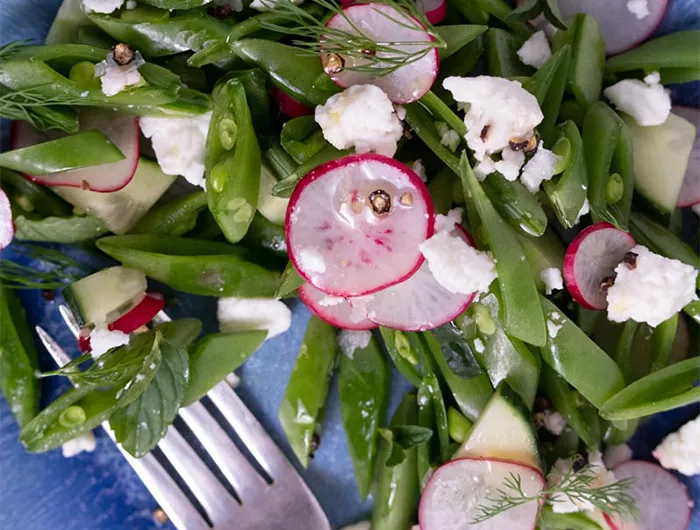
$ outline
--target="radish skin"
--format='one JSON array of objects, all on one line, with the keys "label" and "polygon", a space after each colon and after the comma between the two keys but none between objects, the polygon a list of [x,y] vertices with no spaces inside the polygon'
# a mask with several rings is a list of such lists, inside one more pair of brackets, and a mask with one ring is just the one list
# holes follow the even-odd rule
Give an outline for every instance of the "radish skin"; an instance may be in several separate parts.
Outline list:
[{"label": "radish skin", "polygon": [[313,114],[314,109],[302,103],[277,87],[273,87],[270,92],[273,100],[281,112],[289,118],[294,118]]},{"label": "radish skin", "polygon": [[351,304],[345,299],[341,297],[333,297],[326,294],[307,283],[298,289],[298,296],[310,310],[320,318],[332,325],[339,328],[351,330],[367,330],[376,328],[377,324],[361,316],[358,311],[354,310]]}]

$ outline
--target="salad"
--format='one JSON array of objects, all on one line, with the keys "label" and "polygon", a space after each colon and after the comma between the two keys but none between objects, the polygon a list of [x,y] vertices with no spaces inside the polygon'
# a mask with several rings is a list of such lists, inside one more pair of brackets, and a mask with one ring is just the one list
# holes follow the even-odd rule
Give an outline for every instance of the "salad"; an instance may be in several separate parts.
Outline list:
[{"label": "salad", "polygon": [[[13,41],[0,47],[0,116],[12,120],[11,149],[0,155],[0,247],[42,259],[42,271],[4,258],[0,301],[1,389],[21,428],[20,440],[31,453],[62,448],[67,456],[95,445],[90,431],[107,420],[121,446],[137,458],[154,449],[181,408],[198,400],[245,362],[265,341],[288,330],[292,316],[284,300],[297,297],[313,312],[279,411],[279,420],[300,464],[307,467],[322,441],[323,412],[331,384],[338,385],[342,418],[359,493],[374,498],[371,530],[529,529],[689,529],[692,505],[685,486],[668,469],[688,475],[700,473],[700,419],[693,420],[656,447],[657,464],[633,460],[626,442],[649,415],[700,402],[698,254],[679,234],[696,231],[700,186],[697,108],[674,107],[666,86],[700,79],[700,31],[684,31],[648,39],[665,13],[665,1],[592,2],[524,0],[513,8],[502,0],[306,0],[65,0],[44,45]],[[57,370],[41,372],[16,289],[59,290],[80,330],[78,358]],[[198,315],[157,325],[150,322],[169,304],[159,285],[184,293],[218,298],[219,332],[202,336]],[[72,244],[113,259],[110,267],[90,272],[48,243]],[[41,378],[67,376],[75,386],[39,411]],[[415,387],[386,421],[392,366]]]}]

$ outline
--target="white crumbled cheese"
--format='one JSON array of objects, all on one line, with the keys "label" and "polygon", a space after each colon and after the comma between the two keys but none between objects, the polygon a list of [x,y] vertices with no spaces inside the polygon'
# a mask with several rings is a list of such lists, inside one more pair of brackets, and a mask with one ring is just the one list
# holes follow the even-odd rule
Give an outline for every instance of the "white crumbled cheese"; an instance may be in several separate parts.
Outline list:
[{"label": "white crumbled cheese", "polygon": [[230,387],[234,389],[238,387],[240,383],[240,379],[236,373],[235,372],[231,372],[231,373],[227,375],[225,379],[227,383]]},{"label": "white crumbled cheese", "polygon": [[617,265],[615,269],[616,276],[614,284],[608,289],[607,299],[608,303],[608,319],[614,322],[623,322],[629,319],[646,323],[653,327],[670,318],[695,299],[695,285],[698,272],[695,268],[680,261],[664,257],[654,253],[644,246],[638,245],[630,250],[637,255],[636,266],[632,269],[623,262]]},{"label": "white crumbled cheese", "polygon": [[455,224],[461,225],[463,216],[463,208],[455,208],[450,210],[446,215],[438,214],[435,219],[435,232],[441,232],[445,231],[449,232],[453,230]]},{"label": "white crumbled cheese", "polygon": [[99,357],[111,349],[128,344],[130,339],[129,335],[117,330],[111,331],[105,327],[96,327],[90,334],[91,355],[95,358]]},{"label": "white crumbled cheese", "polygon": [[546,410],[544,415],[543,422],[545,429],[556,436],[560,436],[563,432],[567,425],[566,421],[562,414],[556,411]]},{"label": "white crumbled cheese", "polygon": [[93,13],[91,12],[109,14],[119,9],[123,4],[125,0],[82,0],[83,7],[86,13]]},{"label": "white crumbled cheese", "polygon": [[444,231],[437,233],[419,245],[420,250],[424,256],[431,272],[439,284],[452,293],[458,293],[467,294],[480,291],[487,291],[489,286],[497,276],[493,259],[486,253],[473,248],[460,237]]},{"label": "white crumbled cheese", "polygon": [[421,159],[417,159],[412,164],[411,168],[419,177],[423,182],[427,182],[427,175],[425,167]]},{"label": "white crumbled cheese", "polygon": [[508,146],[501,151],[502,160],[494,163],[495,170],[499,172],[507,181],[515,181],[520,174],[521,167],[522,167],[525,160],[525,155],[522,150],[516,151],[512,149]]},{"label": "white crumbled cheese", "polygon": [[[274,10],[277,6],[280,0],[253,0],[249,7],[256,10],[261,11],[265,11]],[[305,0],[291,0],[294,5],[300,5]]]},{"label": "white crumbled cheese", "polygon": [[329,307],[338,305],[344,302],[346,300],[342,297],[340,297],[329,295],[327,295],[319,300],[319,305],[323,307]]},{"label": "white crumbled cheese", "polygon": [[538,31],[525,41],[525,43],[518,49],[517,54],[523,64],[531,66],[538,69],[544,65],[552,56],[551,50],[545,32],[543,31]]},{"label": "white crumbled cheese", "polygon": [[144,80],[138,70],[145,62],[139,51],[136,51],[132,61],[125,65],[120,65],[115,62],[113,52],[108,53],[107,59],[95,65],[95,77],[100,79],[102,92],[107,96],[113,96],[120,93],[129,87],[133,87],[141,84]]},{"label": "white crumbled cheese", "polygon": [[520,176],[520,180],[532,194],[538,192],[543,181],[551,179],[554,175],[554,170],[559,161],[559,157],[549,150],[545,149],[541,141],[536,152],[524,167]]},{"label": "white crumbled cheese", "polygon": [[298,252],[297,256],[300,268],[307,272],[316,273],[324,273],[326,270],[326,264],[324,258],[319,252],[312,248],[303,248]]},{"label": "white crumbled cheese", "polygon": [[629,12],[635,15],[635,17],[639,20],[643,19],[648,16],[650,13],[648,5],[648,0],[627,0],[626,7]]},{"label": "white crumbled cheese", "polygon": [[[616,482],[616,480],[613,472],[607,470],[602,460],[602,454],[598,451],[590,451],[588,459],[589,467],[587,473],[595,477],[591,483],[591,488],[600,488]],[[573,500],[569,497],[561,493],[555,494],[550,497],[552,508],[555,513],[572,513],[580,511],[595,511],[595,506],[587,500],[579,499]],[[570,459],[558,459],[555,463],[553,472],[547,477],[548,483],[553,486],[559,484],[563,476],[571,471],[572,463]]]},{"label": "white crumbled cheese", "polygon": [[552,320],[548,320],[547,322],[547,326],[549,337],[553,339],[556,338],[556,337],[563,326],[562,324],[557,324]]},{"label": "white crumbled cheese", "polygon": [[665,469],[674,469],[685,475],[692,476],[700,473],[700,416],[684,424],[677,432],[667,435],[660,445],[655,448],[652,454],[660,463]]},{"label": "white crumbled cheese", "polygon": [[577,217],[574,223],[574,225],[578,224],[583,216],[587,215],[590,211],[590,204],[588,199],[586,198],[582,206],[577,215]]},{"label": "white crumbled cheese", "polygon": [[315,120],[321,127],[324,136],[336,149],[348,149],[354,147],[357,153],[375,152],[387,156],[393,156],[397,148],[397,143],[403,134],[403,127],[388,96],[378,87],[371,85],[354,85],[338,94],[331,96],[324,105],[316,107]]},{"label": "white crumbled cheese", "polygon": [[93,452],[96,447],[96,440],[94,435],[92,432],[88,432],[69,441],[63,444],[61,448],[63,458],[71,458],[83,452]]},{"label": "white crumbled cheese", "polygon": [[563,280],[562,275],[560,269],[552,267],[544,269],[540,274],[540,277],[544,283],[545,287],[545,294],[550,295],[552,294],[554,290],[563,290]]},{"label": "white crumbled cheese", "polygon": [[480,76],[476,77],[448,77],[442,85],[451,92],[456,101],[470,104],[465,116],[465,124],[467,128],[466,140],[468,145],[475,153],[476,159],[480,161],[486,156],[500,151],[509,145],[511,139],[525,140],[531,137],[534,129],[542,120],[543,116],[536,98],[524,89],[519,82],[491,76]]},{"label": "white crumbled cheese", "polygon": [[225,297],[218,300],[217,316],[221,331],[227,332],[247,330],[268,330],[267,340],[288,330],[291,325],[292,314],[288,307],[280,300],[263,298],[247,298]]},{"label": "white crumbled cheese", "polygon": [[614,105],[618,110],[629,115],[641,126],[652,126],[664,124],[671,110],[671,97],[660,83],[660,77],[657,72],[646,76],[643,81],[635,79],[625,79],[605,89],[604,94]]},{"label": "white crumbled cheese", "polygon": [[338,344],[341,352],[348,357],[352,359],[356,350],[366,348],[370,343],[372,336],[370,332],[365,330],[360,331],[352,330],[341,330],[338,334]]},{"label": "white crumbled cheese", "polygon": [[495,164],[492,158],[486,155],[483,159],[476,164],[473,170],[476,178],[480,181],[484,181],[487,176],[496,171]]},{"label": "white crumbled cheese", "polygon": [[474,341],[474,346],[475,350],[479,353],[483,353],[485,351],[485,347],[483,343],[479,338],[475,338]]},{"label": "white crumbled cheese", "polygon": [[605,465],[608,469],[612,469],[623,463],[632,459],[633,455],[632,449],[626,444],[622,444],[620,445],[610,446],[606,448],[603,458]]}]

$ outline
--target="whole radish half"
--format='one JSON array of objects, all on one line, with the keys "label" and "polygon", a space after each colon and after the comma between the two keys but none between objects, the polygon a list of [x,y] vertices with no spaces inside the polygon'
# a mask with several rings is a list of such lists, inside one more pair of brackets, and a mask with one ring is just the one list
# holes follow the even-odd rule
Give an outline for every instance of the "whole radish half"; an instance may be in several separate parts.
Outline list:
[{"label": "whole radish half", "polygon": [[566,18],[578,13],[585,13],[597,20],[605,42],[607,55],[615,55],[635,47],[647,39],[654,32],[661,22],[667,9],[668,0],[646,0],[649,14],[640,19],[627,8],[628,0],[622,0],[612,1],[608,0],[558,0],[561,15]]},{"label": "whole radish half", "polygon": [[428,21],[432,24],[437,24],[443,21],[447,14],[447,4],[446,0],[416,0],[416,5],[419,10],[424,13]]},{"label": "whole radish half", "polygon": [[[387,288],[368,296],[349,298],[349,303],[359,311],[364,311],[368,319],[376,324],[406,331],[422,331],[440,326],[456,318],[469,306],[475,297],[475,293],[468,294],[452,293],[440,285],[431,273],[427,262],[423,262],[418,271],[406,281]],[[469,245],[474,246],[474,242],[466,231],[459,225],[454,225],[453,235],[463,238]]]},{"label": "whole radish half", "polygon": [[345,298],[330,296],[307,283],[298,289],[299,298],[311,309],[311,311],[322,319],[336,327],[352,330],[367,330],[376,328],[378,325],[365,318],[362,313],[354,309]]},{"label": "whole radish half", "polygon": [[673,106],[672,112],[696,126],[696,131],[695,140],[682,186],[678,196],[677,207],[687,207],[700,203],[700,131],[697,130],[700,128],[700,109],[680,106]]},{"label": "whole radish half", "polygon": [[618,229],[606,222],[598,222],[581,231],[571,243],[567,249],[564,263],[564,279],[568,290],[576,302],[585,308],[595,310],[604,310],[607,306],[607,295],[600,287],[605,278],[613,275],[615,267],[623,260],[624,255],[636,245],[634,238],[628,233]]},{"label": "whole radish half", "polygon": [[307,115],[313,114],[314,110],[310,107],[299,101],[277,87],[273,87],[270,92],[272,99],[283,114],[290,118],[294,118]]},{"label": "whole radish half", "polygon": [[[372,84],[382,89],[395,104],[405,104],[415,101],[429,91],[438,74],[439,57],[437,49],[428,47],[434,39],[415,18],[388,5],[377,3],[351,5],[344,9],[342,14],[336,14],[326,23],[327,28],[356,33],[358,27],[365,36],[379,43],[389,43],[394,48],[409,54],[421,51],[418,58],[386,75],[364,71],[357,71],[350,69],[370,62],[349,57],[343,57],[344,67],[336,72],[325,68],[335,83],[344,88],[354,85]],[[407,58],[405,54],[386,51],[376,51],[376,57]],[[388,67],[390,63],[379,63],[380,66]]]},{"label": "whole radish half", "polygon": [[534,530],[537,518],[539,505],[537,499],[507,510],[476,525],[472,522],[481,515],[480,507],[492,505],[491,499],[498,496],[498,490],[505,490],[505,481],[515,476],[520,478],[523,493],[528,496],[535,496],[544,489],[545,479],[539,470],[514,462],[496,459],[461,458],[451,461],[440,467],[432,476],[426,486],[420,501],[418,518],[421,530],[461,530],[472,528],[483,530]]},{"label": "whole radish half", "polygon": [[286,217],[286,234],[290,258],[302,277],[318,289],[328,294],[345,297],[369,294],[406,280],[417,271],[424,260],[418,246],[433,234],[434,216],[433,205],[426,186],[413,171],[396,160],[378,154],[360,154],[343,157],[318,167],[304,177],[296,187],[291,197]]},{"label": "whole radish half", "polygon": [[14,235],[14,226],[10,202],[5,192],[0,188],[0,250],[4,249],[12,242]]},{"label": "whole radish half", "polygon": [[639,514],[639,520],[628,518],[624,520],[617,516],[604,515],[612,530],[686,530],[690,524],[692,503],[690,499],[685,485],[672,474],[658,465],[649,462],[632,460],[619,465],[613,469],[617,481],[630,478],[634,480],[628,492],[635,499]]},{"label": "whole radish half", "polygon": [[[97,192],[111,192],[123,189],[131,180],[138,166],[140,145],[140,133],[137,118],[108,111],[92,109],[82,109],[79,113],[80,131],[97,129],[102,133],[125,154],[125,159],[114,163],[40,176],[27,175],[31,180],[47,186],[74,187]],[[12,136],[13,148],[21,148],[58,138],[66,134],[53,131],[43,132],[35,130],[27,121],[17,121],[13,123]]]}]

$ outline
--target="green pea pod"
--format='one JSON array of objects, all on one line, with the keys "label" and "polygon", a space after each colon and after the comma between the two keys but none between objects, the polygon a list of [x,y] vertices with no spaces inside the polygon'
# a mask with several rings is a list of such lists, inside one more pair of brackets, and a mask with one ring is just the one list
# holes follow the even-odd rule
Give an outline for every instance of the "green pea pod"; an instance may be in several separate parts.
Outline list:
[{"label": "green pea pod", "polygon": [[573,17],[568,30],[556,32],[553,44],[553,51],[557,51],[567,44],[572,47],[571,63],[569,72],[568,89],[574,96],[577,102],[584,107],[588,107],[600,98],[605,64],[605,43],[596,20],[585,14],[578,14]]},{"label": "green pea pod", "polygon": [[289,198],[290,197],[297,183],[310,171],[323,164],[342,157],[352,153],[350,150],[339,150],[329,144],[325,144],[319,151],[305,162],[298,166],[296,170],[283,179],[278,182],[273,189],[273,196]]},{"label": "green pea pod", "polygon": [[567,167],[561,175],[543,183],[544,189],[561,224],[566,228],[572,228],[579,218],[579,214],[587,197],[588,177],[582,139],[578,127],[570,120],[563,123],[559,128],[561,138],[565,138],[569,143],[569,161]]},{"label": "green pea pod", "polygon": [[450,438],[460,445],[466,441],[473,425],[472,422],[453,407],[449,407],[448,412],[448,426]]},{"label": "green pea pod", "polygon": [[[432,437],[425,442],[416,446],[416,463],[418,484],[421,494],[435,469],[435,465],[433,462],[434,437]],[[421,383],[417,392],[417,412],[418,426],[435,431],[435,414],[434,405],[427,388]]]},{"label": "green pea pod", "polygon": [[0,350],[0,389],[21,429],[38,413],[40,385],[35,377],[35,373],[38,368],[38,358],[29,327],[26,321],[26,315],[19,300],[13,292],[0,286],[0,337],[2,337],[2,346]]},{"label": "green pea pod", "polygon": [[238,79],[230,79],[216,92],[214,109],[207,138],[205,165],[207,176],[207,192],[210,209],[226,238],[233,243],[240,241],[245,235],[254,216],[258,200],[261,165],[261,155],[247,102],[244,86]]},{"label": "green pea pod", "polygon": [[472,24],[486,25],[489,22],[490,16],[488,12],[484,10],[471,0],[456,0],[452,4],[463,17]]},{"label": "green pea pod", "polygon": [[33,182],[16,172],[5,169],[0,169],[0,185],[7,193],[12,200],[21,206],[22,210],[29,213],[34,213],[44,216],[64,217],[72,215],[73,210],[72,206],[53,193],[48,187],[39,185]]},{"label": "green pea pod", "polygon": [[428,398],[432,402],[433,408],[435,430],[437,434],[439,445],[441,462],[446,462],[450,459],[451,455],[449,447],[450,443],[447,413],[439,382],[435,374],[429,373],[422,380],[418,390],[419,402],[422,395]]},{"label": "green pea pod", "polygon": [[660,69],[660,80],[663,85],[672,84],[681,84],[690,82],[700,80],[700,68],[694,67],[696,68],[666,68]]},{"label": "green pea pod", "polygon": [[307,467],[314,450],[314,437],[319,435],[320,428],[331,375],[336,362],[337,346],[335,332],[332,326],[313,315],[307,327],[297,360],[289,380],[279,411],[279,420],[293,450],[303,467]]},{"label": "green pea pod", "polygon": [[[633,146],[631,132],[627,124],[623,122],[617,145],[611,163],[610,176],[608,182],[606,193],[607,202],[613,202],[612,208],[620,225],[627,227],[631,213],[635,184],[634,163],[633,155],[634,151]],[[611,197],[610,188],[611,183],[615,183],[618,191],[614,201]],[[617,174],[619,178],[615,178]]]},{"label": "green pea pod", "polygon": [[516,53],[522,44],[522,40],[505,30],[494,28],[490,28],[486,34],[488,65],[489,75],[497,77],[510,77],[529,76],[534,72],[533,68],[524,64],[519,58]]},{"label": "green pea pod", "polygon": [[116,162],[125,159],[124,154],[98,130],[91,130],[24,148],[7,151],[0,154],[0,166],[20,172],[39,176]]},{"label": "green pea pod", "polygon": [[624,323],[615,351],[614,359],[623,374],[625,381],[627,382],[631,381],[632,359],[634,352],[634,338],[639,328],[639,323],[633,320],[629,320]]},{"label": "green pea pod", "polygon": [[319,126],[316,122],[313,116],[301,116],[286,122],[282,127],[280,135],[280,143],[284,150],[299,164],[306,162],[319,152],[324,146],[328,145]]},{"label": "green pea pod", "polygon": [[268,133],[271,129],[272,121],[267,85],[266,75],[258,68],[251,68],[251,69],[228,72],[224,80],[232,77],[241,81],[245,90],[246,98],[250,111],[255,130],[258,136]]},{"label": "green pea pod", "polygon": [[422,105],[430,111],[436,121],[441,121],[446,123],[450,128],[454,130],[462,137],[466,136],[467,130],[464,121],[460,118],[432,91],[428,91],[419,101]]},{"label": "green pea pod", "polygon": [[533,237],[517,233],[518,239],[521,244],[534,281],[539,292],[544,292],[545,286],[541,274],[545,269],[554,267],[562,271],[564,263],[565,248],[553,229],[549,229],[541,237]]},{"label": "green pea pod", "polygon": [[549,332],[546,345],[541,348],[543,360],[594,405],[599,407],[624,387],[623,374],[612,359],[552,303],[544,297],[540,297],[543,309],[548,322]]},{"label": "green pea pod", "polygon": [[625,72],[635,70],[641,70],[647,72],[669,69],[690,69],[697,72],[700,61],[700,31],[691,30],[687,31],[676,32],[650,40],[631,50],[608,59],[606,63],[606,73],[612,73]]},{"label": "green pea pod", "polygon": [[586,512],[572,513],[555,513],[551,505],[545,505],[542,510],[539,527],[545,530],[601,530],[601,526],[586,515]]},{"label": "green pea pod", "polygon": [[212,92],[213,86],[210,81],[209,72],[199,68],[193,68],[187,64],[187,53],[184,53],[157,59],[157,64],[161,65],[177,75],[186,86],[192,89],[208,94]]},{"label": "green pea pod", "polygon": [[679,362],[648,375],[636,381],[605,401],[600,410],[601,417],[614,421],[635,419],[698,402],[700,401],[700,386],[695,386],[700,368],[700,358],[696,357]]},{"label": "green pea pod", "polygon": [[653,329],[651,338],[652,344],[652,351],[650,372],[655,372],[664,368],[669,365],[672,350],[676,338],[679,319],[679,314],[677,313],[672,317],[663,322]]},{"label": "green pea pod", "polygon": [[573,121],[577,127],[582,128],[586,112],[587,109],[573,99],[564,99],[561,104],[559,117],[559,121],[562,122],[569,120]]},{"label": "green pea pod", "polygon": [[291,297],[295,296],[296,290],[304,284],[304,279],[301,277],[291,261],[289,261],[283,272],[279,285],[275,293],[274,297],[278,299]]},{"label": "green pea pod", "polygon": [[389,356],[400,373],[415,386],[419,386],[423,377],[434,370],[435,367],[432,356],[427,349],[419,334],[414,332],[406,332],[383,327],[380,327],[379,330]]},{"label": "green pea pod", "polygon": [[541,0],[525,0],[515,7],[508,16],[507,19],[512,22],[527,22],[535,18],[541,14],[543,8]]},{"label": "green pea pod", "polygon": [[298,165],[282,147],[280,143],[275,141],[270,141],[268,149],[264,153],[264,159],[269,165],[278,179],[282,179],[288,176],[298,168]]},{"label": "green pea pod", "polygon": [[[79,44],[83,44],[100,48],[108,49],[118,43],[113,38],[108,35],[98,27],[91,25],[84,25],[73,28],[76,36],[71,41]],[[47,39],[44,44],[52,44]]]},{"label": "green pea pod", "polygon": [[181,236],[191,231],[195,226],[200,212],[207,207],[207,194],[203,191],[197,191],[155,207],[144,216],[130,232],[134,234],[159,234],[173,236]]},{"label": "green pea pod", "polygon": [[534,236],[541,236],[547,228],[547,215],[535,195],[529,192],[525,186],[519,181],[509,181],[499,173],[492,173],[480,184],[491,202],[504,219],[515,229]]},{"label": "green pea pod", "polygon": [[242,365],[246,359],[256,351],[264,341],[267,335],[267,331],[240,331],[236,332],[217,333],[206,336],[191,347],[189,359],[190,373],[183,401],[183,406],[187,406],[199,400],[227,376]]},{"label": "green pea pod", "polygon": [[465,196],[472,201],[482,223],[490,248],[495,258],[499,284],[503,299],[502,307],[505,327],[508,334],[536,346],[543,346],[546,341],[545,321],[537,297],[537,288],[530,275],[529,265],[525,259],[523,249],[513,231],[498,214],[474,175],[464,154],[459,165]]},{"label": "green pea pod", "polygon": [[276,42],[258,39],[244,39],[232,43],[231,46],[234,53],[245,61],[260,68],[269,75],[274,85],[305,104],[312,106],[324,104],[329,97],[340,90],[324,72],[320,61],[316,57],[304,54],[297,48]]},{"label": "green pea pod", "polygon": [[241,240],[241,244],[247,248],[254,250],[262,251],[264,255],[281,260],[282,266],[287,260],[287,253],[286,236],[284,227],[271,222],[260,214],[256,213],[246,236]]},{"label": "green pea pod", "polygon": [[482,34],[487,31],[488,27],[484,25],[442,25],[435,28],[436,32],[442,37],[446,44],[445,48],[438,48],[440,61],[446,60],[457,52],[470,42],[477,38]]},{"label": "green pea pod", "polygon": [[459,175],[459,160],[448,148],[441,144],[441,139],[436,130],[433,119],[426,109],[417,102],[405,105],[406,113],[405,121],[409,124],[413,131],[427,146],[434,153],[457,175]]},{"label": "green pea pod", "polygon": [[22,215],[14,217],[15,229],[15,238],[19,240],[41,242],[64,243],[75,243],[94,240],[108,233],[108,229],[101,220],[94,216],[49,217],[38,219],[29,218]]},{"label": "green pea pod", "polygon": [[[384,464],[389,456],[389,441],[382,439],[377,461],[377,483],[374,495],[374,504],[371,521],[371,530],[399,530],[408,529],[413,522],[419,498],[419,490],[417,480],[416,447],[405,450],[405,457],[402,463],[389,467]],[[402,425],[413,425],[417,422],[416,401],[416,396],[414,392],[405,395],[391,421],[391,427]]]},{"label": "green pea pod", "polygon": [[527,25],[521,22],[515,22],[508,19],[509,16],[512,11],[511,6],[503,0],[473,0],[473,4],[498,19],[507,24],[518,37],[526,39],[530,36],[532,32]]},{"label": "green pea pod", "polygon": [[150,277],[183,292],[209,296],[271,297],[275,292],[280,278],[278,273],[268,270],[257,264],[247,261],[245,249],[237,248],[227,244],[187,238],[157,235],[128,235],[126,236],[108,236],[97,241],[98,248],[127,266],[142,270]]},{"label": "green pea pod", "polygon": [[369,494],[375,469],[378,440],[378,430],[385,417],[390,381],[390,372],[383,354],[375,339],[372,339],[367,347],[356,349],[352,355],[340,355],[338,366],[338,386],[341,414],[360,496],[365,499]]}]

